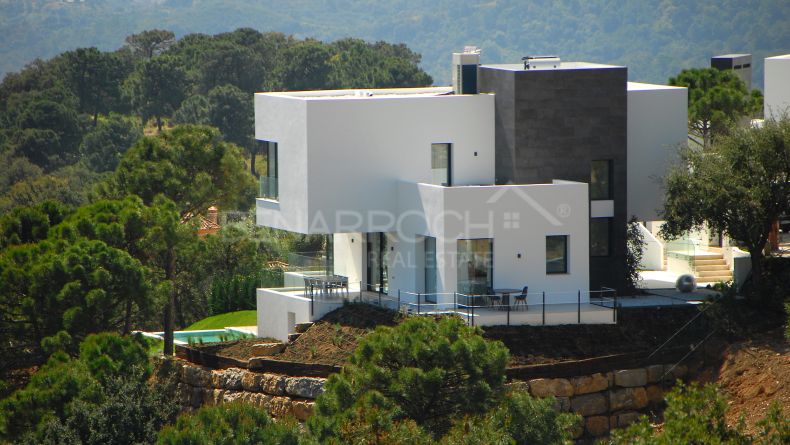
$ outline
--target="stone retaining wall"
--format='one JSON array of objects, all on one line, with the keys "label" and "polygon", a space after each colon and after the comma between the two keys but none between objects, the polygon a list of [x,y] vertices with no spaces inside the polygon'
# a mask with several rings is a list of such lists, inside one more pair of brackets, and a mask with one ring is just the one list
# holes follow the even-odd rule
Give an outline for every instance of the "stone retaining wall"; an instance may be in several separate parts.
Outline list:
[{"label": "stone retaining wall", "polygon": [[[506,385],[513,390],[524,390],[536,397],[554,396],[556,400],[555,409],[580,415],[582,420],[573,431],[574,438],[581,442],[607,435],[612,429],[625,427],[637,420],[641,414],[662,409],[664,393],[676,379],[684,378],[690,369],[680,364],[669,372],[673,365],[665,364],[564,378],[538,378],[526,380],[514,380]],[[319,377],[296,377],[237,368],[215,370],[180,359],[173,359],[178,375],[178,391],[181,404],[185,410],[192,410],[204,405],[216,405],[238,400],[266,409],[274,417],[293,415],[302,422],[312,415],[316,398],[322,393],[326,379]],[[693,362],[695,370],[700,363]]]},{"label": "stone retaining wall", "polygon": [[595,438],[607,435],[611,429],[626,427],[638,419],[640,415],[650,409],[659,409],[663,403],[665,389],[675,380],[686,376],[687,370],[685,366],[679,365],[666,375],[664,374],[671,369],[671,365],[654,365],[643,368],[627,369],[568,378],[539,378],[526,381],[513,381],[509,386],[528,391],[532,395],[538,397],[554,396],[556,400],[555,409],[565,412],[571,412],[582,416],[582,422],[574,429],[574,439]]},{"label": "stone retaining wall", "polygon": [[205,405],[216,405],[238,400],[246,402],[265,409],[273,416],[280,417],[291,414],[304,422],[313,412],[315,400],[322,392],[326,379],[317,377],[292,377],[284,375],[256,372],[238,368],[214,370],[179,359],[174,359],[178,377],[178,392],[181,404],[187,411]]}]

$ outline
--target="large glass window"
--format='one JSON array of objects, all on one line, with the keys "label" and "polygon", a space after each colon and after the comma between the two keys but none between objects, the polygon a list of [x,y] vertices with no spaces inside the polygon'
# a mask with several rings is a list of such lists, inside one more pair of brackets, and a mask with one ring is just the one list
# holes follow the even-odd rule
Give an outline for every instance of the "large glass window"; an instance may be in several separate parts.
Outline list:
[{"label": "large glass window", "polygon": [[447,143],[435,143],[431,145],[431,159],[432,183],[436,185],[451,186],[451,144]]},{"label": "large glass window", "polygon": [[369,291],[380,291],[387,294],[388,290],[388,275],[387,252],[387,238],[386,233],[367,233],[366,243],[367,247],[367,276],[368,282],[367,286]]},{"label": "large glass window", "polygon": [[568,235],[555,235],[546,237],[546,274],[561,274],[568,273]]},{"label": "large glass window", "polygon": [[263,141],[263,148],[262,150],[266,157],[266,175],[261,175],[259,180],[260,190],[260,197],[274,200],[278,199],[278,144],[275,142],[267,141]]},{"label": "large glass window", "polygon": [[469,239],[469,240],[457,240],[458,266],[458,291],[465,294],[478,295],[487,294],[493,283],[493,243],[492,239]]},{"label": "large glass window", "polygon": [[611,224],[612,218],[590,218],[590,256],[610,256],[610,244]]},{"label": "large glass window", "polygon": [[612,184],[612,160],[594,160],[591,164],[591,173],[589,191],[591,201],[592,200],[608,200],[613,199]]},{"label": "large glass window", "polygon": [[425,291],[426,295],[425,299],[427,302],[436,303],[437,281],[437,269],[436,246],[436,239],[427,235],[424,239],[425,265]]}]

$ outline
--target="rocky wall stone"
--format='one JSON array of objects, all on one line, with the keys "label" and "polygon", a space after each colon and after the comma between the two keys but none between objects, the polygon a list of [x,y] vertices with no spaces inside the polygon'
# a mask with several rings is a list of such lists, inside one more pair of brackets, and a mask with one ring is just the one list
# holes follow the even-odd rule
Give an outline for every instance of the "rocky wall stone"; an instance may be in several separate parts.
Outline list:
[{"label": "rocky wall stone", "polygon": [[243,373],[241,381],[242,389],[246,391],[257,392],[261,391],[261,383],[263,375],[261,374],[247,371]]},{"label": "rocky wall stone", "polygon": [[323,393],[323,387],[327,379],[311,377],[290,377],[286,379],[285,388],[286,394],[305,398],[314,399]]},{"label": "rocky wall stone", "polygon": [[638,410],[647,406],[648,402],[647,395],[645,389],[641,387],[630,387],[610,391],[609,396],[609,408],[611,411],[632,410]]},{"label": "rocky wall stone", "polygon": [[533,396],[540,397],[556,396],[557,397],[569,397],[574,395],[573,387],[567,379],[558,378],[558,379],[542,379],[533,379],[528,381],[530,392]]},{"label": "rocky wall stone", "polygon": [[572,378],[570,381],[573,387],[573,391],[575,395],[581,395],[603,391],[609,388],[610,384],[609,380],[603,373],[598,373],[591,375]]},{"label": "rocky wall stone", "polygon": [[212,375],[209,370],[193,365],[184,365],[181,369],[181,376],[180,381],[193,386],[206,387],[210,387],[212,382]]},{"label": "rocky wall stone", "polygon": [[585,419],[585,429],[590,436],[597,437],[604,435],[609,432],[610,425],[609,424],[609,416],[592,416]]},{"label": "rocky wall stone", "polygon": [[252,352],[253,356],[269,356],[281,353],[285,348],[286,345],[283,343],[262,343],[258,344],[254,344],[252,347]]},{"label": "rocky wall stone", "polygon": [[212,385],[216,388],[230,390],[242,390],[242,378],[246,371],[239,368],[228,368],[228,369],[212,371]]},{"label": "rocky wall stone", "polygon": [[292,413],[292,402],[290,398],[286,397],[272,397],[272,398],[267,405],[267,409],[272,416],[279,417],[283,417],[288,415]]},{"label": "rocky wall stone", "polygon": [[645,388],[647,397],[649,403],[658,404],[662,403],[664,399],[664,391],[662,387],[658,385],[649,385]]},{"label": "rocky wall stone", "polygon": [[584,416],[589,416],[603,414],[608,411],[608,404],[605,396],[601,393],[593,393],[574,397],[570,399],[571,410],[575,413]]},{"label": "rocky wall stone", "polygon": [[266,393],[277,396],[285,394],[285,389],[287,377],[282,375],[272,374],[262,374],[260,380],[260,390]]},{"label": "rocky wall stone", "polygon": [[625,411],[612,416],[610,416],[610,429],[621,428],[625,428],[639,420],[641,413],[634,411]]},{"label": "rocky wall stone", "polygon": [[647,376],[647,383],[655,383],[659,382],[664,372],[664,365],[650,365],[645,368]]},{"label": "rocky wall stone", "polygon": [[619,370],[614,372],[614,382],[616,386],[625,387],[637,387],[646,385],[647,381],[647,371],[643,368],[638,368],[636,369]]}]

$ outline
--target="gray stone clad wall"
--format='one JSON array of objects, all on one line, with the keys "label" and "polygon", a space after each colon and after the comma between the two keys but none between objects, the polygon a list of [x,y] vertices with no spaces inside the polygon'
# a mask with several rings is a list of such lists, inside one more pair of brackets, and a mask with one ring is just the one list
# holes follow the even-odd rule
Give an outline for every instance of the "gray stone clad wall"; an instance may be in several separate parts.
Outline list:
[{"label": "gray stone clad wall", "polygon": [[592,290],[604,286],[620,288],[624,285],[624,262],[627,213],[627,68],[608,66],[572,69],[520,70],[498,68],[494,66],[481,66],[479,70],[479,89],[481,93],[495,93],[496,171],[496,183],[545,183],[555,179],[590,182],[591,160],[613,160],[614,219],[612,223],[611,252],[610,257],[591,257],[590,262],[590,285]]}]

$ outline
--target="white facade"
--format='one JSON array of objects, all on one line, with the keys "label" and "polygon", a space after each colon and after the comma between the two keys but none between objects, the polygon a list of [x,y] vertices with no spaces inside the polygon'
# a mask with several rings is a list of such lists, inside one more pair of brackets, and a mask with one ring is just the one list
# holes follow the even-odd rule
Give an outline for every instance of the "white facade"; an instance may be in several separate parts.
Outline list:
[{"label": "white facade", "polygon": [[628,192],[627,207],[629,217],[634,214],[640,221],[651,221],[660,219],[658,212],[663,206],[664,193],[662,183],[668,168],[677,158],[680,148],[687,144],[687,88],[629,82],[627,92],[628,121],[627,126],[627,188]]},{"label": "white facade", "polygon": [[772,118],[776,119],[780,118],[784,114],[790,115],[790,54],[765,58],[764,79],[764,86],[765,90],[764,99],[764,115],[766,119]]},{"label": "white facade", "polygon": [[[431,143],[452,143],[452,185],[492,184],[494,180],[494,97],[490,95],[448,95],[450,88],[369,90],[355,95],[353,91],[334,91],[283,93],[260,93],[255,95],[256,124],[255,139],[278,142],[279,201],[257,199],[257,220],[260,225],[302,233],[383,232],[391,230],[394,223],[389,216],[397,213],[397,181],[431,182]],[[364,214],[370,219],[359,221],[357,217]]]},{"label": "white facade", "polygon": [[[302,234],[331,234],[333,274],[348,277],[349,289],[362,297],[371,284],[369,237],[387,237],[378,247],[384,265],[390,305],[417,302],[429,292],[436,311],[445,310],[469,284],[480,285],[479,265],[469,260],[469,252],[462,254],[462,246],[483,245],[490,250],[485,267],[486,290],[529,288],[528,305],[553,304],[554,322],[537,310],[514,315],[516,322],[566,323],[582,321],[581,304],[590,306],[589,217],[611,217],[614,213],[614,201],[589,201],[588,184],[561,180],[548,184],[495,185],[495,97],[490,94],[453,94],[450,87],[356,91],[350,90],[255,94],[255,138],[277,143],[277,197],[256,200],[257,224]],[[660,181],[679,146],[686,142],[686,88],[628,83],[628,212],[644,220],[654,220],[663,200]],[[306,299],[299,285],[286,289],[259,289],[257,298],[259,335],[286,339],[296,323],[312,321],[338,306],[336,301]],[[437,185],[432,167],[432,144],[450,144],[450,185]],[[613,322],[609,309],[596,306],[588,312],[588,322]],[[490,307],[489,313],[475,315],[480,323],[503,323],[502,312]],[[426,267],[426,244],[435,240],[435,268]],[[564,241],[563,248],[556,249],[556,240]],[[436,278],[428,286],[427,273]]]}]

